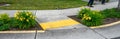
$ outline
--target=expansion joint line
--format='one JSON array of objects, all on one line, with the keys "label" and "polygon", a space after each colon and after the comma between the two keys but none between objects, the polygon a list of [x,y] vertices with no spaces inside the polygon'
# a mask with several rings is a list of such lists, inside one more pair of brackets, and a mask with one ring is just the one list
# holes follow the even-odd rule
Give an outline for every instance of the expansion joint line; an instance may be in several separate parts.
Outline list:
[{"label": "expansion joint line", "polygon": [[[37,33],[37,28],[35,28],[36,30],[35,29],[35,34],[34,39],[36,39]],[[37,9],[35,12],[35,17],[36,15]]]},{"label": "expansion joint line", "polygon": [[96,31],[95,30],[88,27],[90,29],[94,32],[106,39],[109,39],[107,38],[101,34]]},{"label": "expansion joint line", "polygon": [[37,27],[36,29],[34,39],[36,39],[37,33]]}]

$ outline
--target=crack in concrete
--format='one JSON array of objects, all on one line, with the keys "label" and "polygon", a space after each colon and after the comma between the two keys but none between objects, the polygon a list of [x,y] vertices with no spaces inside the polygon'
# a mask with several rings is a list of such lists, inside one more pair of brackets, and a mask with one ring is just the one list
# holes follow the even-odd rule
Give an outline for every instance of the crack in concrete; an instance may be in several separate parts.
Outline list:
[{"label": "crack in concrete", "polygon": [[108,39],[108,38],[101,34],[96,31],[95,30],[88,27],[88,28],[97,34],[106,39]]}]

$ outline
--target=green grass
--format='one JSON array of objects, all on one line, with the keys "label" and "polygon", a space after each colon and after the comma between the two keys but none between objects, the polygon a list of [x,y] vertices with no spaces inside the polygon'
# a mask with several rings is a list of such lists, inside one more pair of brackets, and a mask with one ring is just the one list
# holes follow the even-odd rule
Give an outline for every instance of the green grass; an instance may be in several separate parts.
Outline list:
[{"label": "green grass", "polygon": [[120,11],[117,11],[116,8],[111,8],[113,9],[106,9],[100,12],[106,17],[104,18],[120,18]]},{"label": "green grass", "polygon": [[79,0],[0,0],[0,2],[4,2],[11,3],[11,6],[7,7],[3,6],[5,7],[0,7],[0,9],[4,9],[7,10],[5,9],[12,10],[29,10],[27,9],[31,10],[35,10],[36,9],[41,10],[45,10],[49,9],[47,10],[53,9],[57,9],[58,8],[59,9],[72,8],[83,6],[85,6],[87,3],[83,1]]}]

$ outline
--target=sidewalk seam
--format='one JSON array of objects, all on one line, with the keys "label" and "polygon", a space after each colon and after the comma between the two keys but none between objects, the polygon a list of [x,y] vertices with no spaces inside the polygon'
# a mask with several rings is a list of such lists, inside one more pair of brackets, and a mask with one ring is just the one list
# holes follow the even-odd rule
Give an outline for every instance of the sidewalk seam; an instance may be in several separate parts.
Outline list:
[{"label": "sidewalk seam", "polygon": [[99,33],[93,29],[92,29],[89,27],[87,27],[97,34],[106,39],[109,39],[103,35]]}]

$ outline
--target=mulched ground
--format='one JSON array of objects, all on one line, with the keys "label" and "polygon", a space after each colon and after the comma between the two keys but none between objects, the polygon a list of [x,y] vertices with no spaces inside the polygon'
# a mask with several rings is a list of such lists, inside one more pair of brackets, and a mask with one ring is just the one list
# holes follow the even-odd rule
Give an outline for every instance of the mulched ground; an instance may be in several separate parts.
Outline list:
[{"label": "mulched ground", "polygon": [[[118,21],[120,21],[120,18],[106,18],[104,19],[103,20],[103,25],[112,23]],[[76,15],[72,15],[74,16],[67,16],[81,23],[81,19],[77,18]]]}]

